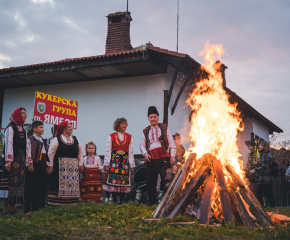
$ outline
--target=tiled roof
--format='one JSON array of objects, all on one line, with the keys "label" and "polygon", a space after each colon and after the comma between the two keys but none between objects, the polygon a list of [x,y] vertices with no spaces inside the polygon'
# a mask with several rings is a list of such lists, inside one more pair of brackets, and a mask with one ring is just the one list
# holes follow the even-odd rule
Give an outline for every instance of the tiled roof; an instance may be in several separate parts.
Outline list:
[{"label": "tiled roof", "polygon": [[30,68],[39,67],[48,66],[66,63],[70,63],[82,61],[93,60],[99,59],[112,57],[117,56],[122,56],[143,52],[143,50],[137,49],[138,50],[119,51],[112,53],[100,55],[90,56],[91,57],[75,58],[71,58],[58,61],[49,62],[45,63],[34,64],[30,65],[19,66],[15,67],[5,68],[0,69],[0,71],[7,71],[18,70],[22,70]]},{"label": "tiled roof", "polygon": [[0,72],[10,71],[17,70],[23,70],[31,68],[48,66],[61,64],[68,63],[79,62],[81,61],[94,60],[112,57],[118,56],[122,56],[139,53],[150,51],[153,51],[178,57],[188,59],[198,64],[200,64],[193,59],[189,55],[172,51],[171,51],[157,47],[152,46],[144,50],[140,49],[133,50],[119,51],[118,51],[111,53],[86,57],[78,58],[70,58],[57,61],[28,65],[13,67],[0,69]]}]

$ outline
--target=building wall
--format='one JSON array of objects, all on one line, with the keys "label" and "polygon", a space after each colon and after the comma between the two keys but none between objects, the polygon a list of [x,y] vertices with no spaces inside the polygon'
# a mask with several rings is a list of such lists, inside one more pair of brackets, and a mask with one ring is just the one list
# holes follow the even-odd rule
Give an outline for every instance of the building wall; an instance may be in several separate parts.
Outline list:
[{"label": "building wall", "polygon": [[267,127],[263,124],[257,120],[255,119],[253,119],[253,130],[254,134],[267,141],[269,141],[269,128]]},{"label": "building wall", "polygon": [[[2,124],[3,127],[7,126],[11,114],[14,109],[21,106],[26,108],[28,115],[27,122],[31,122],[33,114],[35,91],[39,91],[73,100],[78,102],[78,120],[77,129],[73,132],[79,139],[83,147],[87,141],[94,141],[98,149],[98,154],[104,155],[106,142],[109,134],[113,132],[112,126],[115,119],[119,117],[126,117],[128,121],[128,125],[127,132],[133,135],[134,145],[134,154],[140,154],[139,145],[142,131],[149,123],[147,117],[148,106],[155,105],[159,111],[161,122],[163,119],[164,94],[162,90],[167,89],[167,74],[158,74],[158,75],[106,80],[61,84],[54,85],[33,87],[9,89],[5,90]],[[52,125],[45,124],[45,130],[44,137],[51,137],[51,130]]]},{"label": "building wall", "polygon": [[[253,118],[246,118],[244,122],[244,131],[240,132],[239,132],[237,140],[238,148],[239,146],[239,151],[241,155],[241,159],[243,160],[243,166],[245,169],[248,159],[248,155],[249,151],[247,145],[246,147],[245,141],[246,141],[250,140],[251,136],[251,132],[253,132]],[[244,116],[242,115],[241,117],[243,118]]]},{"label": "building wall", "polygon": [[[169,90],[175,69],[170,65],[167,74],[162,74],[138,77],[72,83],[33,87],[9,89],[5,90],[3,110],[2,127],[6,127],[9,122],[9,116],[15,108],[21,106],[26,108],[28,115],[27,122],[32,122],[35,92],[38,91],[70,99],[78,102],[78,121],[77,128],[73,133],[79,138],[83,147],[87,141],[94,141],[98,149],[98,154],[103,155],[105,150],[106,141],[110,133],[113,132],[112,126],[114,121],[117,117],[126,117],[129,125],[126,131],[133,135],[134,143],[134,154],[140,154],[139,145],[143,128],[148,126],[147,111],[149,106],[154,105],[159,111],[161,123],[163,120],[164,98],[164,90]],[[182,143],[186,149],[192,144],[188,136],[191,125],[189,118],[191,111],[190,107],[186,105],[186,100],[193,89],[193,82],[189,82],[177,105],[174,115],[171,115],[171,108],[182,85],[187,76],[182,73],[178,73],[168,110],[169,114],[168,122],[172,133],[179,132],[181,135]],[[246,166],[248,150],[245,141],[250,139],[251,132],[266,140],[269,140],[269,129],[255,119],[248,117],[245,121],[245,127],[244,131],[239,133],[237,143],[245,166]],[[45,124],[45,138],[51,137],[51,130],[52,125]]]}]

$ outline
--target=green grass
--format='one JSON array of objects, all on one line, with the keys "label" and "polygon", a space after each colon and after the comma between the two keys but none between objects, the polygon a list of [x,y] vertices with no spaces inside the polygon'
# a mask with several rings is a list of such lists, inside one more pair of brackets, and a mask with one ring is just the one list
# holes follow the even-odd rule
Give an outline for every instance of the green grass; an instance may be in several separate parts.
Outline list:
[{"label": "green grass", "polygon": [[[167,222],[178,221],[194,221],[189,217],[176,217],[173,219],[164,218],[160,222],[152,224],[142,222],[142,218],[150,218],[155,206],[150,207],[133,203],[120,205],[112,204],[97,204],[93,202],[83,203],[73,206],[51,207],[33,213],[29,215],[19,215],[0,217],[0,238],[4,239],[99,239],[180,239],[244,239],[290,239],[290,225],[286,226],[276,226],[272,228],[266,228],[247,229],[233,223],[219,227],[212,227],[210,226],[202,227],[198,225],[198,221],[193,225],[185,227],[177,227],[167,226]],[[285,214],[290,216],[290,209],[278,209],[279,213]],[[269,211],[276,211],[277,209],[269,209]]]}]

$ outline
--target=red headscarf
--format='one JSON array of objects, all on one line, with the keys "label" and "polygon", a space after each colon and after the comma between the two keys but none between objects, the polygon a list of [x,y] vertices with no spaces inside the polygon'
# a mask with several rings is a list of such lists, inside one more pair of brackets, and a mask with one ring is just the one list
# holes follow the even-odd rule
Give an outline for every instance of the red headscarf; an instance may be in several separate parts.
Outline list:
[{"label": "red headscarf", "polygon": [[20,108],[15,109],[11,115],[11,117],[9,118],[11,122],[11,123],[15,123],[16,125],[21,126],[24,124],[24,121],[22,117],[20,109],[23,107],[18,107]]},{"label": "red headscarf", "polygon": [[67,126],[67,124],[70,122],[68,121],[62,121],[57,127],[56,132],[56,136],[58,136],[62,134],[64,130]]}]

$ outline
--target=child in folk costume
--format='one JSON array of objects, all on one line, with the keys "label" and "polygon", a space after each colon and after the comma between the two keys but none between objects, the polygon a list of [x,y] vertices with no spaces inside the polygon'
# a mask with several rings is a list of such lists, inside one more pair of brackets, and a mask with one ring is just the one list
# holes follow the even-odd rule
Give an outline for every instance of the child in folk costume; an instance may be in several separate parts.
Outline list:
[{"label": "child in folk costume", "polygon": [[134,169],[135,165],[133,150],[133,140],[131,135],[125,132],[128,126],[126,118],[117,118],[113,124],[113,128],[116,132],[112,133],[108,138],[106,147],[105,158],[104,162],[105,172],[103,180],[103,188],[104,190],[112,193],[114,202],[120,204],[124,201],[125,194],[131,192],[131,171]]},{"label": "child in folk costume", "polygon": [[32,172],[26,171],[25,186],[24,196],[25,200],[24,209],[24,213],[28,214],[42,207],[44,207],[41,200],[45,198],[47,182],[46,164],[47,158],[46,143],[41,136],[44,132],[43,123],[40,121],[34,121],[32,124],[30,136],[28,140],[30,142],[31,150],[30,148],[31,153],[31,157],[33,161],[33,165],[34,171]]},{"label": "child in folk costume", "polygon": [[102,183],[101,172],[103,172],[103,168],[102,164],[101,159],[96,153],[96,145],[92,142],[88,142],[86,145],[86,157],[84,157],[84,170],[81,181],[81,197],[83,202],[88,202],[86,201],[92,200],[98,203],[103,200],[102,189]]}]

